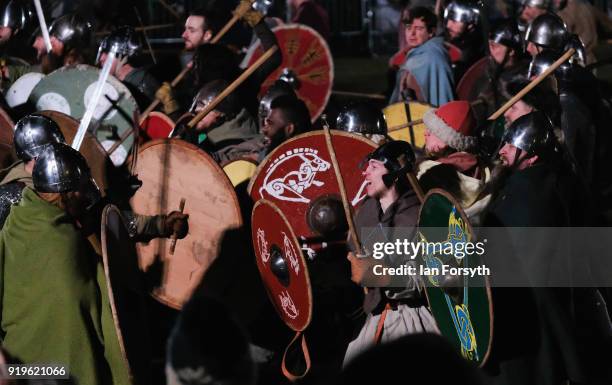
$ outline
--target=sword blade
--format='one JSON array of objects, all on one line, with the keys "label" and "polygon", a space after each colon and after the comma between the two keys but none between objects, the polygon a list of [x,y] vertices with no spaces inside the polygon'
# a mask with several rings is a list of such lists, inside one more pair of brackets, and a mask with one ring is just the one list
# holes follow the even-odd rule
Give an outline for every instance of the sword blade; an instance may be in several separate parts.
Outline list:
[{"label": "sword blade", "polygon": [[41,30],[44,42],[48,53],[52,51],[52,46],[50,41],[49,32],[46,23],[40,0],[34,0],[37,16]]},{"label": "sword blade", "polygon": [[101,98],[103,89],[107,79],[108,79],[112,65],[115,60],[117,51],[117,46],[113,46],[110,51],[98,79],[93,95],[81,120],[79,127],[72,144],[72,148],[78,151],[80,148],[86,132],[93,117],[94,112]]}]

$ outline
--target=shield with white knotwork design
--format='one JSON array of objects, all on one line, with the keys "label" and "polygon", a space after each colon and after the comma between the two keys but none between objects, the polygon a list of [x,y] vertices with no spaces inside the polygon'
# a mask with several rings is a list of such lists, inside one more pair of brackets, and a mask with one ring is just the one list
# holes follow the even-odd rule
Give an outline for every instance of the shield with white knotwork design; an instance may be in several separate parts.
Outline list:
[{"label": "shield with white knotwork design", "polygon": [[[325,40],[320,34],[310,27],[300,24],[285,24],[272,29],[278,41],[278,44],[282,51],[282,63],[263,83],[260,90],[260,96],[264,95],[272,84],[279,79],[287,80],[293,85],[297,94],[307,105],[313,123],[324,110],[330,97],[334,74],[333,58]],[[249,49],[243,62],[249,67],[264,53],[259,41]]]},{"label": "shield with white knotwork design", "polygon": [[482,259],[476,252],[468,255],[457,252],[442,252],[442,248],[451,250],[461,250],[454,245],[460,244],[465,247],[469,242],[476,242],[473,230],[464,212],[456,200],[446,191],[439,189],[432,189],[427,194],[419,214],[418,240],[424,244],[428,242],[441,245],[437,251],[435,246],[428,247],[420,256],[423,269],[429,269],[423,275],[429,305],[440,331],[451,343],[464,358],[481,366],[487,362],[491,348],[493,325],[493,307],[488,276],[478,275],[473,276],[454,274],[450,268],[473,268],[482,265]]},{"label": "shield with white knotwork design", "polygon": [[277,206],[264,199],[256,203],[252,212],[252,239],[258,268],[269,297],[282,320],[294,331],[302,331],[309,325],[312,315],[312,294],[308,269],[300,247],[292,228],[285,216]]},{"label": "shield with white knotwork design", "polygon": [[[341,194],[335,175],[330,154],[327,148],[323,131],[314,131],[297,136],[283,143],[270,153],[258,167],[248,187],[249,193],[253,200],[266,199],[274,203],[285,215],[299,238],[315,237],[307,222],[307,215],[310,203],[318,197],[327,194]],[[332,139],[339,167],[343,177],[348,199],[355,208],[366,195],[365,189],[366,183],[359,167],[360,163],[377,147],[372,141],[355,134],[332,130]]]}]

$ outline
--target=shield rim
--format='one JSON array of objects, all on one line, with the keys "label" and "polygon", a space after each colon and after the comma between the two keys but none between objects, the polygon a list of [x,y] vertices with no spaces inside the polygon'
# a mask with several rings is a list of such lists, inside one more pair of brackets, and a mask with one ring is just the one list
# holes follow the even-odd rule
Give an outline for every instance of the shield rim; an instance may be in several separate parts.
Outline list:
[{"label": "shield rim", "polygon": [[[207,158],[210,164],[214,164],[220,171],[228,191],[232,192],[231,196],[235,207],[238,219],[236,226],[236,228],[244,226],[244,221],[236,192],[229,178],[209,154],[192,144],[177,138],[166,138],[164,139],[157,139],[149,141],[139,147],[138,155],[141,159],[141,153],[150,147],[158,145],[173,144],[184,147],[191,151],[195,152]],[[149,291],[147,294],[160,303],[173,309],[180,310],[186,302],[178,304],[163,297],[153,291]],[[139,248],[137,248],[138,259],[140,260],[140,255]],[[134,170],[135,172],[138,167],[138,161]],[[133,196],[130,200],[130,204],[134,198]],[[219,257],[218,254],[215,259]]]},{"label": "shield rim", "polygon": [[[322,105],[311,118],[311,123],[314,123],[322,114],[325,110],[329,102],[331,96],[335,78],[335,66],[332,54],[327,41],[314,29],[306,25],[298,23],[287,23],[272,28],[271,31],[275,34],[277,30],[294,29],[302,29],[307,30],[318,38],[321,43],[330,62],[330,66],[328,75],[330,80],[329,85],[324,102]],[[261,47],[261,43],[259,38],[248,50],[242,62],[243,66],[247,67],[251,60],[257,49]],[[269,77],[264,80],[265,82]]]},{"label": "shield rim", "polygon": [[[489,339],[487,348],[482,360],[478,365],[481,369],[486,364],[491,355],[494,327],[494,305],[491,290],[490,279],[488,276],[484,276],[485,286],[489,307],[488,311],[489,313]],[[463,209],[456,199],[447,191],[439,188],[435,188],[428,191],[424,198],[419,211],[418,218],[420,219],[422,210],[429,197],[433,195],[441,195],[450,201],[454,206],[464,222],[467,226],[471,234],[473,234],[473,229]],[[431,304],[430,302],[427,288],[424,289],[430,311],[431,313]]]},{"label": "shield rim", "polygon": [[[280,149],[284,146],[295,141],[313,136],[325,135],[324,130],[316,130],[304,133],[291,138],[285,141],[278,146],[261,161],[257,167],[247,187],[247,192],[252,199],[253,197],[251,192],[253,185],[261,173],[267,166],[268,161],[273,157],[276,156]],[[330,130],[330,134],[332,137],[337,136],[341,136],[353,138],[361,141],[372,146],[375,149],[379,147],[376,143],[371,140],[360,135],[338,130]]]},{"label": "shield rim", "polygon": [[[313,306],[313,302],[312,287],[310,279],[310,273],[301,248],[293,229],[283,212],[271,201],[264,199],[260,199],[255,204],[251,212],[251,222],[256,209],[260,206],[267,205],[273,209],[279,215],[290,232],[290,236],[291,240],[298,250],[300,250],[299,257],[305,270],[305,277],[308,290],[308,317],[303,328],[295,328],[288,324],[278,309],[270,291],[263,281],[263,284],[269,299],[282,321],[293,331],[300,332],[304,331],[310,324],[312,320]],[[258,270],[264,282],[263,276],[262,267],[258,257],[254,252]],[[255,251],[257,246],[251,229],[251,238]]]},{"label": "shield rim", "polygon": [[111,212],[115,212],[122,219],[122,214],[118,208],[112,204],[108,204],[103,209],[101,217],[101,242],[102,258],[106,283],[113,321],[117,335],[122,356],[122,359],[128,370],[130,378],[133,380],[134,375],[130,364],[127,358],[127,353],[125,348],[125,344],[122,331],[119,324],[113,291],[112,283],[110,278],[109,263],[109,254],[107,246],[107,242],[106,228],[108,219],[107,219]]}]

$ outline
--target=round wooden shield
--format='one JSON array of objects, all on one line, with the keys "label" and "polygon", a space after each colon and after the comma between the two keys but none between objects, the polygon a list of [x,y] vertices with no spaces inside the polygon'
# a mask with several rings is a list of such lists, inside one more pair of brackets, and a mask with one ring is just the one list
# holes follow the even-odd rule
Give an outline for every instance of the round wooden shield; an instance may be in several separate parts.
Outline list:
[{"label": "round wooden shield", "polygon": [[[300,24],[285,24],[272,29],[277,38],[279,47],[282,51],[282,63],[263,83],[260,90],[260,97],[265,94],[270,86],[282,76],[284,72],[288,72],[297,80],[296,93],[305,103],[308,108],[313,122],[317,119],[324,110],[330,97],[334,76],[334,68],[332,55],[327,44],[321,35],[311,28]],[[260,41],[250,48],[244,61],[250,66],[263,54]]]},{"label": "round wooden shield", "polygon": [[152,111],[147,117],[147,118],[140,123],[140,128],[142,132],[147,138],[152,139],[161,139],[168,138],[175,126],[175,122],[162,112],[156,111]]},{"label": "round wooden shield", "polygon": [[[339,188],[327,148],[323,131],[313,131],[293,138],[283,143],[270,153],[258,167],[248,187],[248,191],[253,200],[266,199],[272,202],[285,214],[298,237],[315,237],[307,223],[307,212],[311,201],[324,194],[338,194]],[[366,195],[365,189],[366,185],[359,165],[377,146],[371,141],[361,136],[340,131],[332,130],[332,140],[341,172],[343,177],[348,198],[355,208]]]},{"label": "round wooden shield", "polygon": [[36,72],[31,72],[23,75],[12,84],[5,95],[7,104],[12,108],[25,104],[28,100],[34,88],[45,76],[44,74]]},{"label": "round wooden shield", "polygon": [[394,139],[406,141],[410,143],[416,148],[424,148],[425,142],[425,133],[426,127],[423,123],[410,126],[409,122],[422,119],[425,113],[432,108],[430,105],[412,101],[410,102],[399,102],[388,106],[383,109],[384,116],[387,126],[389,136]]},{"label": "round wooden shield", "polygon": [[[443,289],[443,281],[447,277],[433,274],[424,279],[430,308],[441,332],[451,342],[464,358],[481,366],[487,361],[490,352],[493,332],[493,306],[489,281],[488,277],[480,275],[468,276],[450,276],[454,287]],[[465,214],[455,199],[446,190],[434,189],[428,192],[419,214],[419,241],[423,242],[450,243],[475,242],[472,229]],[[444,263],[458,267],[475,267],[483,263],[477,254],[467,255],[459,259],[456,254],[450,255],[437,251],[435,249],[421,257],[425,268],[440,269]]]},{"label": "round wooden shield", "polygon": [[107,205],[103,210],[101,222],[101,243],[103,262],[111,308],[124,359],[131,371],[138,379],[146,375],[148,348],[146,328],[144,293],[144,286],[138,262],[135,244],[131,238],[119,209],[112,205]]},{"label": "round wooden shield", "polygon": [[447,49],[451,63],[456,63],[460,61],[462,56],[462,50],[458,47],[455,45],[448,42],[444,43]]},{"label": "round wooden shield", "polygon": [[[113,167],[107,153],[96,138],[91,133],[87,132],[79,151],[87,161],[93,177],[103,196],[106,194],[106,189],[108,186],[108,171],[110,167]],[[78,129],[79,121],[68,115],[55,111],[42,111],[41,114],[47,116],[58,124],[68,144],[72,143]]]},{"label": "round wooden shield", "polygon": [[248,159],[236,159],[238,160],[231,161],[223,165],[223,170],[226,174],[234,187],[239,185],[250,180],[255,173],[257,168],[257,164],[255,161]]},{"label": "round wooden shield", "polygon": [[181,199],[186,199],[185,213],[189,214],[189,233],[186,238],[177,241],[174,255],[170,254],[170,239],[154,239],[150,243],[137,245],[140,267],[151,277],[159,271],[159,277],[153,277],[153,296],[161,302],[178,309],[187,301],[210,265],[218,255],[220,242],[226,230],[235,229],[242,225],[241,212],[233,186],[223,171],[210,156],[197,147],[179,139],[150,141],[142,146],[138,154],[138,160],[134,172],[143,183],[130,202],[135,213],[146,215],[166,214],[172,211],[178,210]]},{"label": "round wooden shield", "polygon": [[479,83],[486,75],[488,63],[488,57],[485,56],[473,64],[463,75],[457,85],[456,92],[459,100],[466,100],[470,101],[475,99],[478,95],[479,91],[478,86]]},{"label": "round wooden shield", "polygon": [[[51,73],[41,80],[33,89],[29,99],[35,106],[37,110],[51,110],[60,112],[78,119],[82,118],[96,87],[99,76],[100,69],[86,65],[79,65],[72,67],[63,67]],[[95,135],[101,144],[106,141],[116,142],[124,132],[132,129],[132,121],[135,114],[138,110],[137,104],[127,87],[110,75],[103,89],[102,96],[94,112],[92,121],[100,122]],[[125,153],[129,152],[133,142],[133,138],[131,135],[122,145],[125,149]]]},{"label": "round wooden shield", "polygon": [[0,143],[12,147],[14,134],[14,127],[15,125],[12,119],[4,109],[0,108]]},{"label": "round wooden shield", "polygon": [[252,214],[252,239],[258,268],[269,297],[282,320],[294,331],[303,331],[310,323],[312,316],[312,294],[308,269],[299,244],[290,224],[279,208],[271,202],[264,199],[255,204]]}]

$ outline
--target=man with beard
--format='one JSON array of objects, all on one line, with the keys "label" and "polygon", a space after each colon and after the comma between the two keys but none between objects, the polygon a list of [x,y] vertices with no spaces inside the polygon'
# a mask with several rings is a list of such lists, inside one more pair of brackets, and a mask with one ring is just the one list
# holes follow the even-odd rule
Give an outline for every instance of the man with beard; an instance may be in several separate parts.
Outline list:
[{"label": "man with beard", "polygon": [[[483,368],[497,383],[544,384],[581,383],[606,383],[610,380],[590,381],[602,375],[602,363],[609,361],[609,346],[602,333],[610,333],[609,320],[602,316],[605,312],[605,306],[595,290],[588,288],[555,287],[568,284],[583,264],[590,265],[589,257],[582,249],[577,256],[569,252],[574,245],[565,243],[560,227],[582,225],[572,213],[587,211],[588,198],[580,197],[585,192],[567,163],[563,149],[557,142],[549,119],[542,111],[534,111],[516,119],[507,130],[499,156],[508,175],[500,189],[495,192],[484,221],[486,227],[506,227],[508,232],[497,230],[485,235],[492,246],[503,244],[505,252],[494,255],[488,252],[487,259],[494,264],[492,271],[495,280],[495,267],[522,271],[527,288],[496,288],[495,297],[500,309],[513,304],[519,294],[525,304],[523,318],[529,320],[529,327],[523,327],[517,319],[498,318],[497,333],[505,337],[499,340],[491,359]],[[518,347],[515,342],[520,337],[525,343]],[[497,233],[502,237],[491,242]],[[520,277],[514,276],[514,282],[521,281]],[[601,352],[605,352],[605,359],[601,359]]]},{"label": "man with beard", "polygon": [[445,41],[458,48],[461,52],[461,57],[453,63],[453,68],[455,83],[458,83],[465,72],[472,64],[485,55],[485,43],[483,37],[482,27],[480,23],[480,10],[476,4],[466,0],[453,0],[446,8],[444,12],[445,35]]},{"label": "man with beard", "polygon": [[214,14],[212,10],[203,8],[199,8],[191,11],[185,22],[183,34],[181,36],[184,42],[184,49],[189,52],[194,52],[200,45],[208,43],[220,29],[219,20],[219,16]]},{"label": "man with beard", "polygon": [[261,135],[235,146],[230,146],[214,153],[212,157],[222,164],[232,160],[243,158],[247,158],[259,163],[272,151],[279,145],[288,139],[295,136],[311,130],[311,125],[310,116],[307,108],[303,101],[295,96],[290,94],[276,97],[270,105],[270,110],[260,129]]},{"label": "man with beard", "polygon": [[474,83],[467,100],[472,102],[473,111],[479,127],[487,123],[486,119],[500,107],[507,100],[505,90],[508,82],[520,75],[524,75],[528,66],[528,62],[525,57],[523,47],[523,42],[515,20],[506,20],[494,25],[489,36],[489,54],[486,69]]}]

